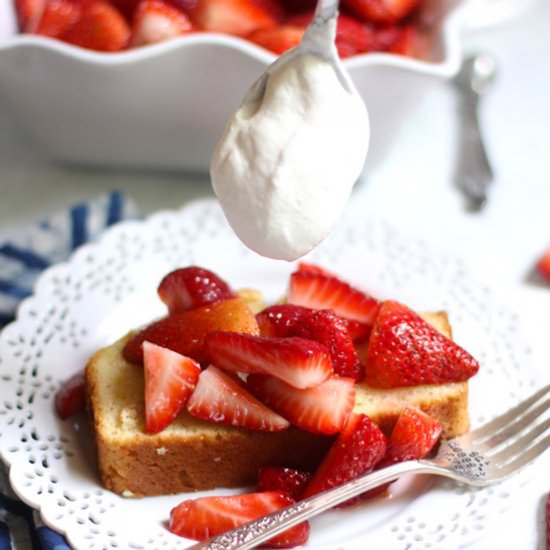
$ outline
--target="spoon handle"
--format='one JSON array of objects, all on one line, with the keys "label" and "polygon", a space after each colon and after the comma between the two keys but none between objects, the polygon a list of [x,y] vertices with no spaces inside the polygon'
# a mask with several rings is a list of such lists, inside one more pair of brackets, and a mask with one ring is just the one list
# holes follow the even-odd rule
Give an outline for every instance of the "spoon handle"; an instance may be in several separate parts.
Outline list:
[{"label": "spoon handle", "polygon": [[494,175],[481,134],[478,110],[479,96],[473,92],[469,92],[463,97],[462,113],[461,151],[458,169],[458,184],[468,199],[470,207],[475,210],[481,209],[487,200],[487,188],[494,179]]}]

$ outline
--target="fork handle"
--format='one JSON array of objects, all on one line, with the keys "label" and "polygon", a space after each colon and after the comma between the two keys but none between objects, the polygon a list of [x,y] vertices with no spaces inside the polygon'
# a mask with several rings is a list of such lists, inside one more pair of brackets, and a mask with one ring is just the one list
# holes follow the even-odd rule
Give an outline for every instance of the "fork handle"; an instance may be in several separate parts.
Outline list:
[{"label": "fork handle", "polygon": [[188,550],[245,550],[253,548],[282,532],[347,500],[409,473],[442,473],[436,466],[424,461],[406,461],[389,466],[358,478],[345,484],[323,492],[288,507],[275,512],[191,547]]}]

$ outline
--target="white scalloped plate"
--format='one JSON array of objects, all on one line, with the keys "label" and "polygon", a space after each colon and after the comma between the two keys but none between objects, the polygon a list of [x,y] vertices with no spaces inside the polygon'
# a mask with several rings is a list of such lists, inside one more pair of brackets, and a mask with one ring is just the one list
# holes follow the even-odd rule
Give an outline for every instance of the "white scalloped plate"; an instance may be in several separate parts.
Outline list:
[{"label": "white scalloped plate", "polygon": [[[292,265],[260,258],[243,247],[231,233],[216,202],[203,200],[176,212],[163,212],[142,223],[126,222],[110,230],[99,243],[81,248],[69,262],[50,269],[40,279],[34,296],[22,303],[17,320],[0,334],[0,454],[10,468],[10,481],[18,496],[40,511],[46,524],[66,534],[73,547],[83,550],[115,548],[177,549],[191,544],[167,532],[166,523],[170,509],[186,495],[127,500],[103,489],[98,482],[86,420],[60,422],[53,412],[52,397],[62,381],[82,367],[92,351],[115,340],[129,329],[163,312],[154,292],[159,279],[173,267],[195,263],[214,269],[235,286],[259,287],[270,300],[282,295]],[[541,385],[529,365],[529,350],[518,341],[518,316],[494,305],[490,291],[467,276],[461,261],[439,254],[417,241],[396,234],[384,224],[342,225],[310,257],[379,296],[397,298],[420,310],[448,310],[457,340],[479,358],[483,367],[471,384],[471,411],[474,426],[503,411]],[[453,548],[479,540],[493,520],[502,515],[516,495],[528,485],[534,466],[500,486],[477,491],[422,477],[405,478],[394,485],[392,498],[379,499],[350,510],[327,513],[313,521],[310,548],[355,548],[416,549]]]}]

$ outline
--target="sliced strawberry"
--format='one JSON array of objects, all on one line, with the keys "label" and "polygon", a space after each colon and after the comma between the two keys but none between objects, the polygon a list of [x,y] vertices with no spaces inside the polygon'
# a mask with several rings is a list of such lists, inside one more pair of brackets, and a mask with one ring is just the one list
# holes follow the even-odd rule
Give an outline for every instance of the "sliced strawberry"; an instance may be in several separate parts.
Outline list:
[{"label": "sliced strawberry", "polygon": [[[307,262],[302,261],[298,263],[297,271],[302,272],[307,272],[320,274],[333,277],[336,276],[335,274],[318,265]],[[312,18],[313,13],[311,13]]]},{"label": "sliced strawberry", "polygon": [[178,313],[218,301],[234,298],[235,296],[228,284],[214,273],[206,269],[194,266],[174,270],[164,277],[158,288],[158,294],[161,300],[168,306],[170,313]]},{"label": "sliced strawberry", "polygon": [[307,389],[297,389],[276,378],[269,376],[252,374],[248,377],[247,384],[251,391],[263,402],[287,419],[295,426],[309,432],[329,435],[337,433],[342,429],[353,408],[355,399],[355,385],[353,379],[333,376],[321,384]]},{"label": "sliced strawberry", "polygon": [[539,274],[544,278],[550,282],[550,249],[544,253],[540,258],[537,263],[536,268]]},{"label": "sliced strawberry", "polygon": [[289,422],[271,410],[251,395],[239,378],[224,372],[214,366],[210,366],[201,373],[196,389],[188,402],[187,408],[190,414],[202,419],[260,431],[280,431],[289,427]]},{"label": "sliced strawberry", "polygon": [[80,5],[74,0],[47,0],[46,5],[38,24],[35,30],[36,34],[57,38],[65,34],[78,20],[80,16]]},{"label": "sliced strawberry", "polygon": [[411,14],[420,4],[420,0],[343,0],[343,5],[359,17],[366,21],[378,24],[390,24],[398,22]]},{"label": "sliced strawberry", "polygon": [[168,426],[177,416],[189,399],[194,389],[200,374],[200,366],[193,360],[168,349],[146,341],[143,345],[145,390],[145,404],[146,432],[151,433],[158,433]]},{"label": "sliced strawberry", "polygon": [[347,327],[348,333],[352,339],[354,343],[362,343],[366,341],[369,337],[372,329],[371,325],[366,323],[362,323],[358,321],[347,319]]},{"label": "sliced strawberry", "polygon": [[277,26],[277,19],[263,6],[258,3],[248,0],[198,0],[187,10],[193,23],[200,29],[212,32],[226,33],[241,36],[245,36],[258,29]]},{"label": "sliced strawberry", "polygon": [[348,332],[348,321],[339,317],[330,310],[315,310],[291,304],[282,304],[268,307],[256,316],[262,334],[271,335],[279,337],[298,337],[313,340],[327,347],[332,360],[334,371],[338,375],[351,377],[360,381],[364,376],[364,370],[358,357],[351,338]]},{"label": "sliced strawberry", "polygon": [[268,374],[279,378],[294,387],[303,389],[318,385],[329,377],[333,371],[332,362],[327,349],[316,342],[299,338],[271,338],[254,336],[232,332],[214,332],[207,335],[205,342],[206,352],[211,362],[222,369],[234,372]]},{"label": "sliced strawberry", "polygon": [[345,318],[371,324],[376,314],[378,307],[378,301],[341,280],[337,278],[317,273],[305,272],[295,272],[291,276],[287,302],[316,309],[331,309],[338,315]]},{"label": "sliced strawberry", "polygon": [[84,48],[106,52],[115,52],[124,49],[128,44],[130,36],[130,29],[122,14],[106,0],[93,0],[83,3],[80,18],[68,31],[63,37],[65,41]]},{"label": "sliced strawberry", "polygon": [[[335,42],[340,57],[344,58],[361,53],[365,53],[374,50],[376,45],[376,33],[373,26],[343,13],[338,16],[336,38]],[[313,18],[313,10],[308,12],[291,16],[286,20],[286,24],[304,28],[310,23]],[[298,271],[304,271],[321,273],[330,276],[335,276],[323,268],[309,264],[305,264],[306,268],[302,269],[299,264]],[[316,270],[311,270],[312,266]]]},{"label": "sliced strawberry", "polygon": [[74,375],[65,382],[57,392],[55,396],[55,409],[58,415],[62,419],[66,419],[85,410],[86,398],[86,391],[85,376],[84,369]]},{"label": "sliced strawberry", "polygon": [[295,500],[299,499],[311,477],[311,473],[298,470],[292,468],[269,466],[261,468],[258,474],[257,487],[257,491],[261,492],[268,491],[279,491],[287,495]]},{"label": "sliced strawberry", "polygon": [[[182,12],[162,0],[141,0],[134,15],[132,29],[131,46],[136,47],[160,42],[183,35],[192,31],[193,27],[188,17]],[[159,289],[161,297],[169,307],[171,312],[188,309],[190,307],[180,307],[180,301],[189,303],[193,299],[184,284],[182,289],[183,299],[168,285],[171,290],[165,300]],[[193,283],[203,289],[208,279],[199,275],[192,278]],[[215,300],[199,302],[195,305],[203,305]],[[231,293],[224,298],[233,297]],[[177,271],[166,277],[174,276]],[[183,281],[190,281],[189,277]],[[166,283],[164,289],[166,293]]]},{"label": "sliced strawberry", "polygon": [[473,357],[455,343],[440,333],[409,308],[395,301],[385,301],[381,306],[370,336],[366,358],[366,381],[368,385],[380,388],[389,388],[427,384],[439,384],[464,381],[475,375],[480,366]]},{"label": "sliced strawberry", "polygon": [[344,428],[322,462],[303,494],[303,499],[328,489],[335,487],[372,471],[383,458],[387,447],[386,438],[376,424],[363,414],[351,414]]},{"label": "sliced strawberry", "polygon": [[204,364],[208,362],[204,352],[204,340],[207,334],[213,331],[221,331],[225,330],[253,334],[258,334],[258,327],[254,316],[244,301],[239,298],[221,301],[178,314],[173,314],[151,324],[130,338],[123,349],[123,355],[128,361],[138,364],[142,363],[142,344],[146,340],[192,358]]},{"label": "sliced strawberry", "polygon": [[131,22],[133,18],[138,5],[141,0],[110,0],[110,3],[118,10],[122,13],[127,20]]},{"label": "sliced strawberry", "polygon": [[291,25],[281,25],[273,28],[264,28],[255,30],[247,36],[248,40],[276,54],[281,54],[288,50],[297,46],[301,41],[304,34],[304,28]]},{"label": "sliced strawberry", "polygon": [[[170,515],[169,530],[177,535],[195,540],[202,541],[240,526],[248,522],[291,505],[295,502],[289,497],[280,492],[265,492],[237,495],[233,496],[205,497],[184,501],[172,510]],[[303,522],[278,535],[266,543],[269,547],[280,548],[289,548],[305,544],[309,535],[309,522]]]},{"label": "sliced strawberry", "polygon": [[387,451],[383,461],[384,465],[409,460],[417,460],[426,456],[432,449],[438,441],[442,431],[442,427],[438,420],[413,407],[406,407],[401,412],[389,438]]},{"label": "sliced strawberry", "polygon": [[46,7],[46,0],[15,0],[15,3],[20,31],[27,33],[34,33],[36,30]]}]

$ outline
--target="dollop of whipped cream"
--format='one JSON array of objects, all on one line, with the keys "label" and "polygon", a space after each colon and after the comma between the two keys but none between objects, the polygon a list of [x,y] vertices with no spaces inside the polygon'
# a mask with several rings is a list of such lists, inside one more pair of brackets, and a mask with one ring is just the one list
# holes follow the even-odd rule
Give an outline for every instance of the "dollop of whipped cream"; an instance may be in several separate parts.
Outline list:
[{"label": "dollop of whipped cream", "polygon": [[213,187],[229,223],[239,238],[251,249],[263,256],[290,261],[305,255],[325,238],[340,217],[365,161],[369,139],[368,111],[359,95],[345,89],[331,63],[316,55],[301,54],[275,68],[263,82],[258,82],[229,121],[224,133],[213,154],[210,170]]}]

